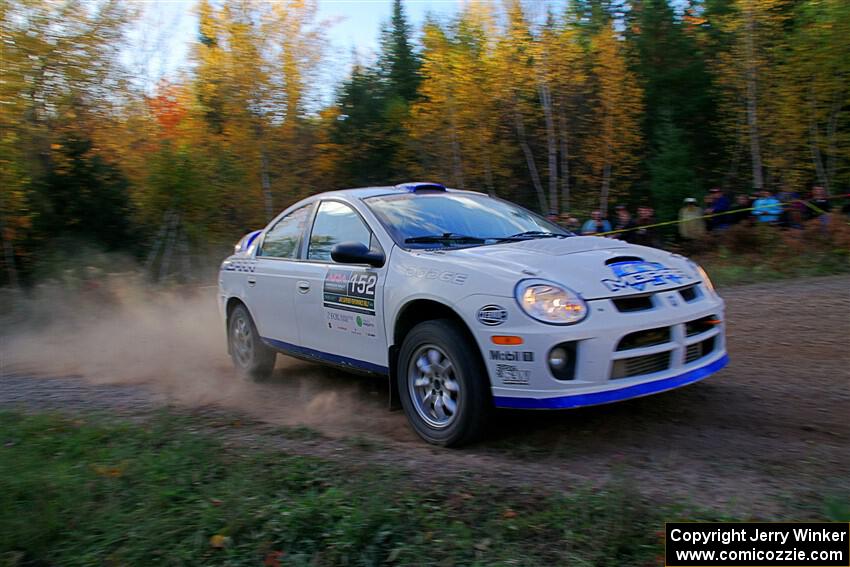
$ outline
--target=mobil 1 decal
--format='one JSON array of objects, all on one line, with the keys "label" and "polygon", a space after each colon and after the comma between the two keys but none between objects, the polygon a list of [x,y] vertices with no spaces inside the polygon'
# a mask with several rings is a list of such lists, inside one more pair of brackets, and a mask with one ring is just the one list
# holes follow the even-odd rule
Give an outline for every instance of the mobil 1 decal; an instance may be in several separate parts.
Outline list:
[{"label": "mobil 1 decal", "polygon": [[375,294],[378,275],[369,270],[357,271],[330,269],[325,277],[323,291],[323,303],[325,307],[343,310],[368,315],[375,315]]}]

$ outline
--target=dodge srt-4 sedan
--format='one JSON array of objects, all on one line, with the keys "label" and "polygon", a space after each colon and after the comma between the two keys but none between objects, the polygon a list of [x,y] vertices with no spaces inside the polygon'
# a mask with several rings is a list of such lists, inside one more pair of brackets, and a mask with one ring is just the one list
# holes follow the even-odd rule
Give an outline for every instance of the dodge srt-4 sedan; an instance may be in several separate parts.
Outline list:
[{"label": "dodge srt-4 sedan", "polygon": [[561,409],[613,402],[665,391],[703,379],[726,365],[722,301],[702,268],[682,256],[613,239],[576,236],[519,206],[480,193],[448,189],[432,182],[336,191],[311,196],[286,209],[264,229],[244,236],[221,266],[219,300],[227,328],[228,349],[239,372],[259,379],[271,373],[277,352],[356,370],[387,375],[414,430],[428,442],[449,446],[465,444],[483,433],[492,408]]}]

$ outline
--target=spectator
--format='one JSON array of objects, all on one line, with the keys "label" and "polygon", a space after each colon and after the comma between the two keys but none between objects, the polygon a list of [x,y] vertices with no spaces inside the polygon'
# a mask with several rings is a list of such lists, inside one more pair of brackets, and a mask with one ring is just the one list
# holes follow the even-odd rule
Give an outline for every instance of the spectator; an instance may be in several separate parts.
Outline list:
[{"label": "spectator", "polygon": [[826,194],[825,189],[821,186],[816,186],[812,188],[811,199],[807,202],[810,204],[806,208],[805,216],[807,220],[817,218],[829,213],[831,209],[831,203]]},{"label": "spectator", "polygon": [[562,213],[559,218],[559,225],[571,232],[578,233],[581,227],[579,222],[577,218],[568,213]]},{"label": "spectator", "polygon": [[559,214],[555,211],[551,211],[546,215],[546,219],[551,222],[557,224],[559,219]]},{"label": "spectator", "polygon": [[783,210],[781,202],[773,196],[770,190],[766,189],[761,192],[761,197],[754,202],[753,207],[753,214],[759,222],[768,223],[776,223],[779,219]]},{"label": "spectator", "polygon": [[724,193],[717,186],[710,189],[708,196],[709,198],[705,211],[705,215],[719,215],[707,219],[708,223],[707,230],[722,230],[728,228],[732,223],[729,214],[725,214],[730,210],[731,203]]},{"label": "spectator", "polygon": [[730,207],[730,214],[728,216],[731,224],[738,224],[745,221],[749,221],[751,217],[750,211],[751,207],[751,202],[749,198],[746,194],[739,194],[736,198],[735,204]]},{"label": "spectator", "polygon": [[632,229],[635,227],[635,223],[628,209],[623,205],[618,205],[616,208],[616,217],[613,229],[616,233],[612,235],[613,238],[623,240],[628,242],[632,242],[633,233]]},{"label": "spectator", "polygon": [[608,220],[603,218],[601,211],[596,210],[591,213],[591,218],[585,222],[581,229],[581,235],[592,235],[602,233],[606,233],[611,231],[611,226]]},{"label": "spectator", "polygon": [[651,226],[656,224],[654,213],[652,208],[646,205],[642,205],[638,207],[635,223],[636,228],[633,232],[631,242],[636,244],[653,247],[660,247],[660,242],[656,230]]},{"label": "spectator", "polygon": [[776,194],[776,198],[782,203],[784,208],[779,221],[780,226],[788,228],[802,228],[802,219],[805,212],[805,205],[801,202],[799,193],[784,186],[781,191]]},{"label": "spectator", "polygon": [[693,198],[685,198],[684,205],[679,212],[679,235],[684,241],[689,242],[700,240],[705,234],[705,222],[703,218],[703,212],[701,208],[697,206],[697,201]]}]

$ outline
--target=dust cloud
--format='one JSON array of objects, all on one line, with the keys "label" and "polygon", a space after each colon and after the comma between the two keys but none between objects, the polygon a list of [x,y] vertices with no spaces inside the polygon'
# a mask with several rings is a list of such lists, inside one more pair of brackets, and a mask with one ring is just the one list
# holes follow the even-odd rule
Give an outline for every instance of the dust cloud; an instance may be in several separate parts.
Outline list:
[{"label": "dust cloud", "polygon": [[142,278],[125,274],[100,278],[96,284],[42,286],[27,298],[16,297],[13,301],[3,300],[13,308],[0,315],[0,373],[61,376],[78,375],[95,384],[142,384],[167,398],[168,402],[191,407],[216,406],[237,410],[260,420],[281,425],[306,425],[332,436],[397,430],[404,417],[388,412],[386,379],[358,376],[279,355],[273,377],[259,384],[237,377],[227,353],[224,325],[218,311],[215,286],[173,288],[166,290],[146,285]]}]

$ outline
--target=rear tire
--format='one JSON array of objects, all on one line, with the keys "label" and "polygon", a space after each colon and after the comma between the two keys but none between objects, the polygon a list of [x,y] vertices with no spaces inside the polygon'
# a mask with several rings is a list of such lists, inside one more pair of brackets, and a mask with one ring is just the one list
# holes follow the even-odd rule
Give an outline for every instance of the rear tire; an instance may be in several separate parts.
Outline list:
[{"label": "rear tire", "polygon": [[484,433],[492,407],[492,399],[489,381],[480,359],[477,346],[454,321],[442,319],[423,322],[412,329],[404,339],[398,359],[397,374],[399,396],[406,415],[415,432],[429,443],[449,447],[459,446],[474,441]]},{"label": "rear tire", "polygon": [[240,376],[254,380],[262,380],[271,376],[275,364],[276,352],[264,344],[248,311],[244,305],[237,305],[230,315],[228,322],[228,341],[230,353],[235,367]]}]

